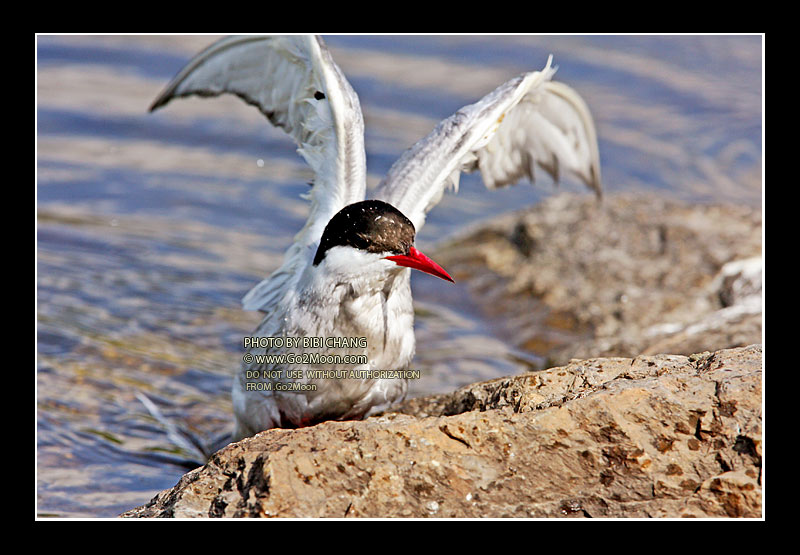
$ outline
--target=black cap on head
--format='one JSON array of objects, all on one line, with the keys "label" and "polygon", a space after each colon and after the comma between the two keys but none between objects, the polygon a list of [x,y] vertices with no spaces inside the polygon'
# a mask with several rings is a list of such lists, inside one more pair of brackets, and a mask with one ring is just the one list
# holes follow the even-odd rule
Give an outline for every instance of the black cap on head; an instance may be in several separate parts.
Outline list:
[{"label": "black cap on head", "polygon": [[318,265],[324,258],[327,251],[333,247],[346,245],[369,252],[378,253],[408,254],[415,238],[415,229],[413,223],[398,210],[388,203],[378,200],[367,200],[348,205],[331,218],[324,230],[313,264]]}]

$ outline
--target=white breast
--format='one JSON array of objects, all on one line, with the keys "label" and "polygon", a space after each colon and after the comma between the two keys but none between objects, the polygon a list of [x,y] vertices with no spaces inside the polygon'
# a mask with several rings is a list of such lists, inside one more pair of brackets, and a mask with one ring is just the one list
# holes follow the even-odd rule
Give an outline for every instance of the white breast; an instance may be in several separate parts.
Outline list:
[{"label": "white breast", "polygon": [[[394,370],[407,369],[414,355],[413,308],[410,286],[410,270],[397,267],[386,273],[382,262],[379,271],[370,271],[370,265],[359,264],[361,271],[344,272],[335,265],[342,260],[330,255],[331,269],[327,268],[325,260],[319,267],[310,266],[301,278],[295,293],[289,293],[280,305],[283,310],[267,315],[255,332],[254,337],[286,337],[282,347],[252,348],[249,353],[254,357],[265,355],[296,356],[293,364],[282,362],[276,358],[243,364],[233,386],[233,401],[237,424],[234,440],[276,426],[287,427],[307,425],[321,420],[361,418],[384,409],[405,397],[408,385],[406,379],[340,379],[331,373],[316,379],[313,372],[339,370],[338,376],[349,375],[351,370]],[[302,391],[276,391],[276,385],[297,382],[313,388]],[[331,363],[325,356],[366,356],[348,363]],[[340,341],[327,346],[328,338],[343,338],[352,344],[344,347]],[[297,343],[304,338],[318,338],[315,344],[306,340],[306,348]],[[289,370],[301,375],[290,379]],[[308,358],[320,354],[319,359]]]}]

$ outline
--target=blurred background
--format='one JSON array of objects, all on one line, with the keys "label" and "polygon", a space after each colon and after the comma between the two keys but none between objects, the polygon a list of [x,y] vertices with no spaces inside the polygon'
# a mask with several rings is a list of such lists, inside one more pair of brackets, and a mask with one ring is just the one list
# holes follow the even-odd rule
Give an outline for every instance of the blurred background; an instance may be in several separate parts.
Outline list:
[{"label": "blurred background", "polygon": [[[111,517],[149,500],[156,492],[173,486],[192,465],[192,454],[174,444],[136,395],[143,392],[165,416],[204,441],[231,429],[230,385],[243,353],[241,341],[259,322],[259,314],[241,310],[240,297],[279,265],[284,251],[304,222],[307,206],[302,197],[312,176],[287,136],[270,126],[257,110],[232,97],[177,100],[151,115],[146,110],[161,90],[193,55],[218,38],[210,36],[37,36],[37,515],[68,517]],[[374,186],[400,154],[446,117],[520,72],[543,68],[550,53],[559,67],[555,78],[576,88],[590,107],[598,129],[605,192],[653,191],[691,202],[729,202],[762,208],[762,36],[529,36],[325,36],[326,41],[359,97],[364,111],[369,185]],[[423,377],[410,383],[410,396],[451,391],[464,384],[539,368],[541,356],[510,344],[462,285],[413,274],[417,338],[416,368]],[[463,176],[459,195],[447,194],[428,219],[416,242],[424,252],[468,227],[564,190],[589,195],[580,183],[567,179],[556,190],[542,171],[536,182],[490,193],[476,176]]]}]

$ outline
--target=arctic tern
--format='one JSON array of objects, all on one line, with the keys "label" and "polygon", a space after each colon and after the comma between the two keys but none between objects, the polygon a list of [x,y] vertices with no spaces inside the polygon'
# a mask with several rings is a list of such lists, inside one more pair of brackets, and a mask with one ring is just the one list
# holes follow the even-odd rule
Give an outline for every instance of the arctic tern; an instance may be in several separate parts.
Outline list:
[{"label": "arctic tern", "polygon": [[460,173],[478,170],[489,189],[512,185],[524,177],[533,182],[535,166],[540,166],[557,181],[562,170],[572,173],[601,197],[599,157],[595,128],[587,105],[571,87],[553,80],[552,55],[543,70],[521,74],[439,123],[432,132],[402,154],[367,201],[363,119],[359,99],[319,36],[235,36],[222,39],[198,54],[182,69],[150,107],[152,112],[178,97],[234,94],[260,110],[272,124],[283,129],[298,144],[298,151],[315,173],[307,221],[286,253],[282,265],[243,297],[243,308],[265,312],[263,320],[245,344],[250,344],[233,384],[232,397],[236,423],[233,441],[276,427],[295,428],[330,420],[362,419],[404,399],[408,384],[401,371],[408,369],[415,352],[410,268],[453,282],[445,270],[413,246],[429,210],[438,203],[447,187],[457,191]]}]

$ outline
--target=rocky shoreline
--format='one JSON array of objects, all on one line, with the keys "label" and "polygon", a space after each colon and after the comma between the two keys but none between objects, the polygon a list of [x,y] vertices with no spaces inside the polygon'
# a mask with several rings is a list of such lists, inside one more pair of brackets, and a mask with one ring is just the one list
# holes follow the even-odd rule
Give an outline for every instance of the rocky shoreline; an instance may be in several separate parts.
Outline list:
[{"label": "rocky shoreline", "polygon": [[295,430],[269,430],[218,451],[205,466],[187,473],[173,489],[158,494],[148,504],[124,513],[123,517],[574,517],[760,517],[762,513],[761,345],[689,356],[665,355],[573,361],[565,366],[472,385],[450,394],[407,401],[395,412],[355,422],[330,422]]},{"label": "rocky shoreline", "polygon": [[599,202],[585,195],[564,194],[550,197],[535,206],[496,218],[451,240],[432,254],[459,282],[467,284],[475,300],[518,346],[546,357],[545,367],[565,364],[572,358],[668,353],[689,354],[761,342],[762,220],[760,208],[734,205],[691,204],[650,194],[612,194]]},{"label": "rocky shoreline", "polygon": [[434,256],[459,280],[464,280],[488,313],[508,323],[508,333],[520,347],[544,355],[550,368],[466,386],[450,394],[408,400],[390,412],[363,421],[326,423],[296,430],[269,430],[220,450],[205,465],[184,475],[176,486],[155,496],[148,504],[123,513],[123,517],[604,517],[762,517],[762,238],[760,210],[748,207],[687,204],[648,195],[617,195],[598,203],[586,196],[557,195],[527,210],[494,220],[442,246]]}]

